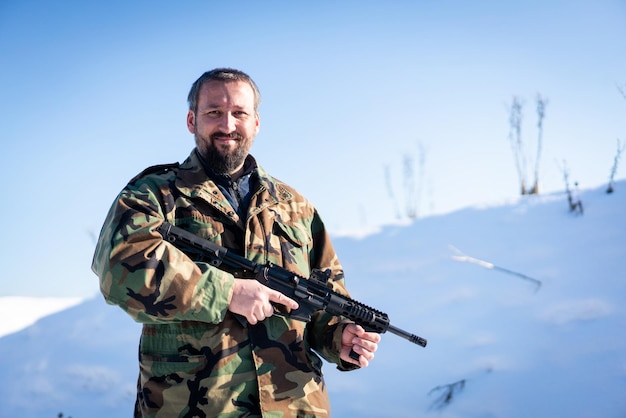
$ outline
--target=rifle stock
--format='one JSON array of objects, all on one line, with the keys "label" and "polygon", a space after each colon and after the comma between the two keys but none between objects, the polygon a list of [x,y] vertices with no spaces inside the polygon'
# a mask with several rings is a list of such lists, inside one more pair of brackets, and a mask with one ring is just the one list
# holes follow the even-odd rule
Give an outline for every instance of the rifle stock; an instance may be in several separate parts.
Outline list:
[{"label": "rifle stock", "polygon": [[338,293],[331,289],[327,283],[331,272],[314,269],[309,278],[303,277],[272,263],[260,264],[252,261],[233,253],[227,249],[167,222],[163,222],[157,229],[163,238],[191,257],[197,256],[197,261],[206,261],[210,264],[223,270],[240,272],[241,277],[254,278],[263,284],[297,301],[300,307],[285,315],[298,320],[309,322],[314,311],[323,310],[333,315],[346,317],[370,332],[384,333],[388,331],[422,347],[427,346],[427,340],[414,334],[410,333],[391,325],[387,314]]}]

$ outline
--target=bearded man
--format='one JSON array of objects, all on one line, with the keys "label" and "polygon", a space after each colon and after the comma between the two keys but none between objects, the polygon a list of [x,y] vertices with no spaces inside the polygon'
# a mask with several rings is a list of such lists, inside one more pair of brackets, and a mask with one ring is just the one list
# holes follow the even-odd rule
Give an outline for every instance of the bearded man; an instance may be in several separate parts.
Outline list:
[{"label": "bearded man", "polygon": [[[248,75],[236,69],[220,68],[205,72],[192,86],[188,96],[187,128],[194,135],[196,146],[184,162],[148,168],[129,182],[116,198],[103,225],[91,268],[99,277],[102,294],[108,303],[119,306],[143,326],[139,347],[139,375],[134,417],[330,417],[330,404],[321,369],[323,359],[346,371],[366,367],[374,356],[380,337],[345,319],[319,310],[308,323],[289,318],[289,311],[298,307],[297,302],[253,280],[238,278],[238,271],[225,271],[205,262],[194,259],[163,239],[157,229],[165,220],[260,264],[271,262],[307,278],[313,269],[331,270],[329,282],[334,291],[347,295],[343,271],[323,223],[315,207],[293,188],[269,175],[249,153],[260,126],[258,108],[261,101],[258,87]],[[356,361],[348,354],[354,350]]]}]

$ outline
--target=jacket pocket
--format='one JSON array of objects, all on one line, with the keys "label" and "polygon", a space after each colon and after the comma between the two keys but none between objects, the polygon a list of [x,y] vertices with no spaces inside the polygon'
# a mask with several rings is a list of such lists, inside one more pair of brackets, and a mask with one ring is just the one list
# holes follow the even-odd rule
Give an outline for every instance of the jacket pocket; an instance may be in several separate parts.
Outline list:
[{"label": "jacket pocket", "polygon": [[201,237],[221,245],[221,237],[224,232],[224,226],[218,215],[210,214],[212,213],[206,214],[196,210],[194,206],[190,206],[177,209],[173,220],[167,219],[173,224]]},{"label": "jacket pocket", "polygon": [[138,405],[142,412],[142,416],[154,416],[158,414],[172,416],[179,416],[185,410],[189,408],[194,390],[194,384],[199,384],[198,375],[202,374],[207,362],[203,355],[170,355],[169,356],[140,354],[139,358],[140,372],[138,392],[140,396]]},{"label": "jacket pocket", "polygon": [[289,270],[304,275],[308,277],[310,268],[309,257],[312,241],[311,233],[297,226],[291,226],[275,222],[273,225],[272,237],[270,238],[273,251],[270,251],[270,257],[279,254],[279,259],[271,260]]},{"label": "jacket pocket", "polygon": [[158,377],[170,378],[174,381],[178,381],[194,375],[199,370],[203,369],[206,365],[206,357],[203,355],[172,355],[166,356],[160,355],[140,354],[139,359],[143,379],[145,373],[145,378]]}]

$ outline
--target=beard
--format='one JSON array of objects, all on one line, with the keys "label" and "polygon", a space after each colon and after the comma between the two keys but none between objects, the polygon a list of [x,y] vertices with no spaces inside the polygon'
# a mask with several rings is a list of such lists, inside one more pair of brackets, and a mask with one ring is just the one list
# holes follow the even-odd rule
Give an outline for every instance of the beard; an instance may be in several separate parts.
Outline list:
[{"label": "beard", "polygon": [[[210,136],[210,141],[198,134],[195,135],[196,145],[199,153],[204,161],[214,173],[222,175],[227,175],[232,173],[241,167],[247,156],[252,144],[252,139],[244,137],[237,133],[227,135],[220,133],[215,133]],[[234,139],[237,141],[235,149],[224,149],[220,148],[215,145],[215,138],[226,136]]]}]

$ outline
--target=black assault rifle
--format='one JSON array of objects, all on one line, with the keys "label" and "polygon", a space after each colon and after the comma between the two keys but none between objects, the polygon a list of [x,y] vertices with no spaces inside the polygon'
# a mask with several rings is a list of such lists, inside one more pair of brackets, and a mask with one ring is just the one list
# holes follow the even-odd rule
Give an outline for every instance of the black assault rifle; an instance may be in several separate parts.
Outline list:
[{"label": "black assault rifle", "polygon": [[223,270],[239,272],[237,277],[254,278],[264,285],[281,293],[298,302],[299,306],[297,310],[292,310],[287,316],[302,321],[309,322],[313,313],[318,310],[323,310],[333,315],[345,317],[362,326],[366,331],[381,333],[388,331],[423,347],[427,346],[427,340],[416,335],[407,332],[391,325],[387,314],[372,308],[334,291],[328,286],[328,280],[330,276],[330,270],[324,271],[315,268],[308,279],[271,263],[265,265],[254,262],[231,252],[227,249],[212,242],[201,238],[194,234],[165,222],[156,229],[165,239],[197,261],[206,261],[212,265]]}]

